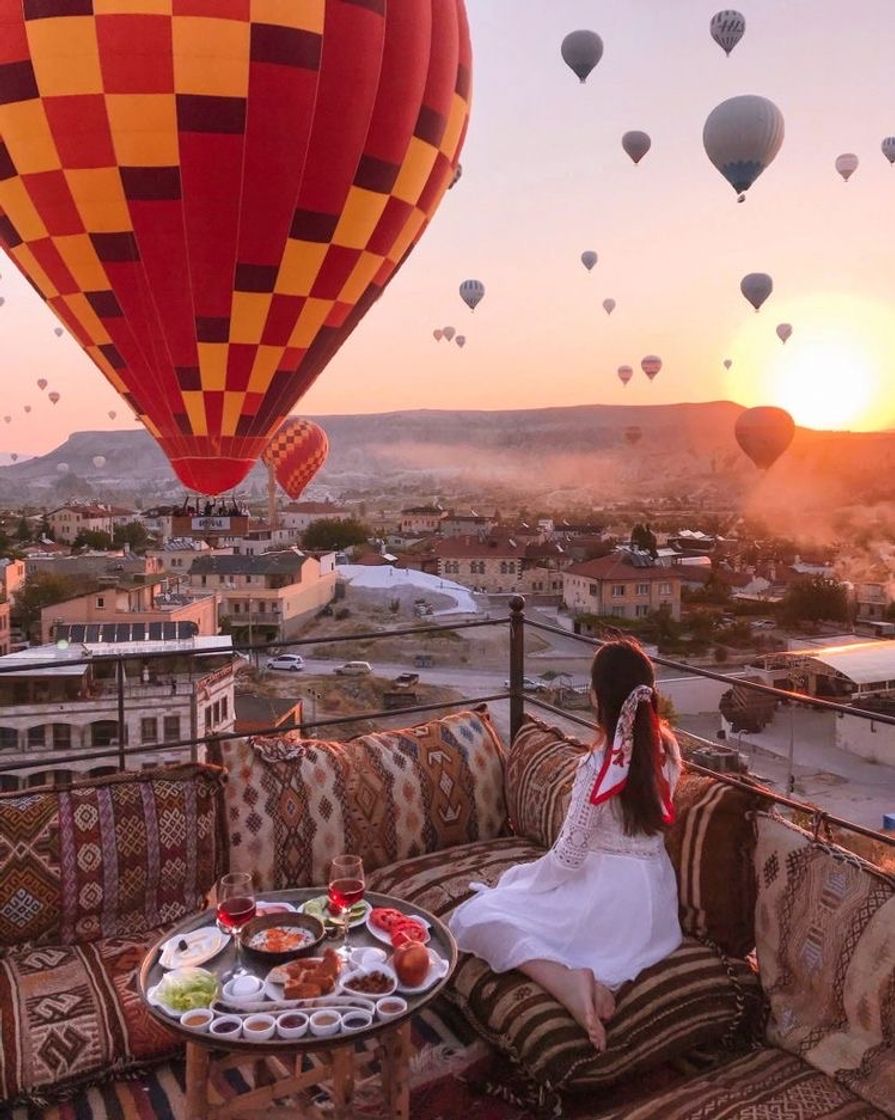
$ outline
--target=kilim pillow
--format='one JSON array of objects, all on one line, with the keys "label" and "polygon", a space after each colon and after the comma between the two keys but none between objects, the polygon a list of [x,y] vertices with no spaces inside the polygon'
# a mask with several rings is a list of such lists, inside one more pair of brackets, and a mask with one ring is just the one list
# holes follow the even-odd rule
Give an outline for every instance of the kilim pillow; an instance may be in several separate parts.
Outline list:
[{"label": "kilim pillow", "polygon": [[219,872],[219,796],[224,774],[216,767],[188,764],[79,780],[62,787],[46,787],[0,795],[0,946],[19,947],[29,944],[73,945],[108,937],[130,937],[176,921],[202,909]]},{"label": "kilim pillow", "polygon": [[[678,879],[682,931],[694,937],[708,937],[729,955],[744,957],[754,947],[754,877],[753,873],[754,827],[751,814],[763,803],[754,792],[684,770],[675,793],[676,822],[666,833],[666,845]],[[507,799],[509,820],[517,834],[545,847],[552,846],[562,826],[578,762],[588,745],[527,715],[511,746],[507,766]]]},{"label": "kilim pillow", "polygon": [[890,1115],[895,1115],[895,881],[868,863],[836,846],[821,843],[776,816],[758,815],[756,861],[758,896],[756,919],[757,950],[761,980],[771,1006],[767,1040],[835,1078],[853,1092]]},{"label": "kilim pillow", "polygon": [[359,853],[370,871],[398,860],[478,840],[492,839],[505,831],[504,748],[485,709],[458,713],[409,729],[364,735],[345,743],[302,739],[293,733],[280,738],[229,741],[220,745],[220,758],[231,774],[227,792],[230,870],[252,870],[257,885],[269,890],[325,884],[331,858],[346,851]]}]

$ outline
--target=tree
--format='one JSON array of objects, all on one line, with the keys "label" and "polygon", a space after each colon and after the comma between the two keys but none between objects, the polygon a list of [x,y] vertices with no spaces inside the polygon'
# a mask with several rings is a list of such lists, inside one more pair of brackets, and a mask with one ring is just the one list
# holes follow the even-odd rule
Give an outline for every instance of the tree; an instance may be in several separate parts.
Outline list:
[{"label": "tree", "polygon": [[69,577],[44,573],[38,573],[27,578],[23,586],[17,593],[15,601],[14,615],[18,624],[29,637],[34,637],[39,629],[41,609],[74,597],[79,591],[78,584]]},{"label": "tree", "polygon": [[340,551],[365,542],[370,534],[369,529],[354,517],[345,519],[322,519],[312,522],[303,534],[303,546],[311,550],[320,551]]},{"label": "tree", "polygon": [[19,519],[16,529],[16,537],[18,541],[23,543],[32,541],[32,530],[29,522],[24,513]]},{"label": "tree", "polygon": [[785,619],[791,622],[813,622],[826,621],[847,622],[849,616],[847,587],[837,579],[821,576],[815,577],[793,584],[786,593],[782,606],[782,612]]},{"label": "tree", "polygon": [[79,531],[72,544],[73,548],[88,548],[100,551],[109,551],[112,547],[112,536],[107,532],[99,530],[89,530],[83,529]]},{"label": "tree", "polygon": [[138,521],[132,521],[122,525],[116,526],[113,535],[113,543],[115,547],[121,548],[127,545],[131,551],[143,553],[150,541],[150,536],[144,525]]}]

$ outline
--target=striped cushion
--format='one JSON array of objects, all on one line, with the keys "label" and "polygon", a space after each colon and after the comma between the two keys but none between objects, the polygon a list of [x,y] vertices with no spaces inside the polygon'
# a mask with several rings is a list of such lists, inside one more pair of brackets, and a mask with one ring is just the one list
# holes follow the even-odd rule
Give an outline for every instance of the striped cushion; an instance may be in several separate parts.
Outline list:
[{"label": "striped cushion", "polygon": [[639,1105],[631,1105],[600,1115],[599,1120],[885,1120],[886,1114],[870,1106],[828,1077],[796,1058],[774,1049],[763,1049],[738,1059],[716,1071],[690,1080],[666,1092],[654,1095]]},{"label": "striped cushion", "polygon": [[[676,821],[666,834],[666,845],[678,878],[681,927],[686,934],[713,941],[727,954],[744,957],[754,946],[755,887],[752,860],[755,846],[753,814],[762,803],[751,791],[723,784],[715,779],[684,771],[675,793]],[[588,746],[531,716],[527,716],[511,747],[507,764],[507,801],[509,818],[516,834],[544,847],[552,846],[563,822],[578,761]]]},{"label": "striped cushion", "polygon": [[[617,995],[617,1012],[609,1026],[607,1052],[598,1054],[564,1007],[517,970],[496,976],[482,960],[463,954],[447,994],[481,1033],[520,1064],[541,1083],[557,1089],[582,1089],[606,1086],[706,1043],[734,1043],[742,1040],[758,1016],[761,1000],[756,976],[743,962],[728,960],[710,948],[688,938],[676,952],[623,987]],[[507,867],[539,857],[543,850],[521,838],[504,838],[455,848],[449,857],[435,853],[383,868],[368,877],[369,888],[402,897],[445,918],[470,895],[471,879],[493,884]]]}]

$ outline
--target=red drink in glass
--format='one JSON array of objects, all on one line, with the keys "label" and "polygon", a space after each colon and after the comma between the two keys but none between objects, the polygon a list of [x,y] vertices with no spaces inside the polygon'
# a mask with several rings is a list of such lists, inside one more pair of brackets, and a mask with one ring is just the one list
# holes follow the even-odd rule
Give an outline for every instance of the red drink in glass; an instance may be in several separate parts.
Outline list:
[{"label": "red drink in glass", "polygon": [[240,929],[255,916],[256,910],[255,898],[244,896],[237,896],[224,899],[218,903],[216,914],[219,924],[229,930]]},{"label": "red drink in glass", "polygon": [[329,905],[332,913],[340,913],[363,899],[364,893],[364,880],[355,878],[340,878],[329,882]]}]

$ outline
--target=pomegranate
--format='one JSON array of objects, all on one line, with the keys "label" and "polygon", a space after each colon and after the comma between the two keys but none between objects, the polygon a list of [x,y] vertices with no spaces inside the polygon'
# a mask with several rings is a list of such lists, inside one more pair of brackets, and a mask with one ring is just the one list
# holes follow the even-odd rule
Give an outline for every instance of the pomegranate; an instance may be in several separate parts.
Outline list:
[{"label": "pomegranate", "polygon": [[429,971],[430,961],[427,949],[418,943],[409,942],[400,946],[395,950],[393,960],[395,971],[400,981],[409,987],[416,987],[423,983]]}]

